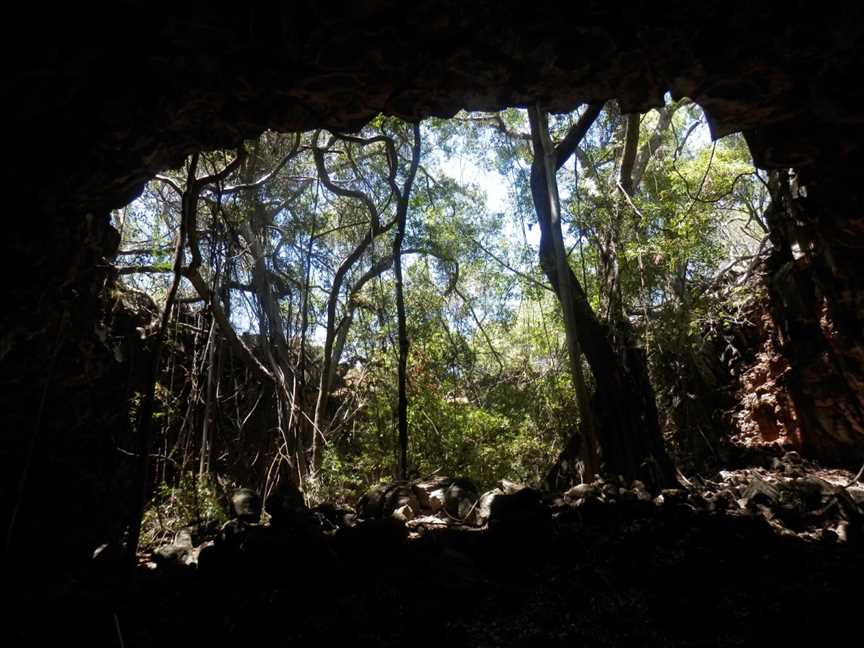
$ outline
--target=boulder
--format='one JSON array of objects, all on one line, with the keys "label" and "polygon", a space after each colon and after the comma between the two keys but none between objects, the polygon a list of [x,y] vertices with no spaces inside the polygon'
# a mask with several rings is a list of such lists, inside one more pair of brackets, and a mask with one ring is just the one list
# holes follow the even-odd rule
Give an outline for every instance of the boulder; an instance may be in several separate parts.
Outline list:
[{"label": "boulder", "polygon": [[648,502],[652,501],[653,498],[651,494],[648,490],[644,483],[638,480],[634,480],[631,486],[631,490],[636,496],[639,501]]},{"label": "boulder", "polygon": [[260,519],[262,510],[261,497],[256,491],[246,488],[242,488],[234,491],[231,496],[230,503],[230,512],[232,517],[252,523],[257,523]]},{"label": "boulder", "polygon": [[[446,489],[454,480],[446,476],[437,476],[413,482],[412,487],[421,509],[439,510],[443,505],[443,494]],[[433,496],[440,501],[440,505],[432,500]],[[441,497],[438,497],[439,493]]]},{"label": "boulder", "polygon": [[679,489],[662,489],[661,494],[663,503],[667,505],[672,505],[686,501],[687,494],[685,490]]},{"label": "boulder", "polygon": [[521,490],[525,488],[526,486],[522,484],[508,480],[503,479],[498,482],[498,488],[505,494],[512,494]]},{"label": "boulder", "polygon": [[565,494],[565,496],[573,501],[575,501],[581,498],[591,495],[597,495],[598,489],[592,484],[583,483],[572,487]]},{"label": "boulder", "polygon": [[428,505],[428,509],[434,513],[436,513],[444,508],[446,498],[445,489],[438,489],[431,492],[427,499]]},{"label": "boulder", "polygon": [[235,518],[225,523],[215,540],[215,544],[220,550],[233,551],[231,552],[241,551],[253,527],[257,527],[260,525],[247,522],[239,518]]},{"label": "boulder", "polygon": [[171,566],[175,567],[182,566],[187,566],[195,562],[194,548],[191,544],[168,544],[160,546],[153,552],[152,556],[153,562],[160,566]]},{"label": "boulder", "polygon": [[391,516],[396,519],[404,523],[412,520],[415,516],[415,511],[410,505],[406,504],[394,510]]},{"label": "boulder", "polygon": [[753,508],[758,505],[770,507],[775,506],[779,500],[779,491],[775,486],[758,477],[754,477],[746,488],[741,499],[744,500],[744,505],[748,508]]},{"label": "boulder", "polygon": [[375,486],[362,496],[358,502],[358,516],[363,519],[382,519],[392,516],[395,511],[405,506],[409,506],[415,513],[421,509],[420,502],[413,485],[405,482],[397,482],[393,483]]},{"label": "boulder", "polygon": [[851,486],[846,488],[847,492],[854,502],[860,506],[864,506],[864,487],[860,486]]},{"label": "boulder", "polygon": [[414,512],[418,511],[420,507],[418,500],[410,484],[399,483],[391,485],[384,496],[383,507],[381,513],[382,517],[388,517],[393,515],[396,511],[409,507]]},{"label": "boulder", "polygon": [[342,529],[355,525],[357,518],[357,514],[352,509],[338,507],[330,503],[323,503],[311,509],[311,512],[320,519],[325,521],[330,525],[336,529]]},{"label": "boulder", "polygon": [[500,488],[496,488],[485,493],[479,499],[474,514],[474,523],[479,526],[487,524],[491,515],[492,505],[495,499],[505,494]]},{"label": "boulder", "polygon": [[476,487],[472,481],[467,479],[455,479],[445,491],[445,509],[448,515],[459,520],[466,520],[471,516],[479,498],[478,491]]},{"label": "boulder", "polygon": [[490,504],[489,525],[493,527],[505,523],[533,523],[550,517],[549,511],[542,503],[542,493],[532,488],[524,488],[512,494],[501,494],[493,497]]},{"label": "boulder", "polygon": [[265,511],[270,515],[271,523],[277,526],[283,524],[292,525],[296,517],[307,512],[303,493],[295,486],[284,480],[268,496],[265,503]]},{"label": "boulder", "polygon": [[357,504],[357,511],[360,518],[367,519],[373,519],[380,518],[382,515],[384,500],[390,486],[386,485],[378,485],[369,489],[360,499]]},{"label": "boulder", "polygon": [[612,500],[617,499],[620,493],[619,487],[613,484],[606,484],[602,487],[601,491],[604,497],[608,500]]}]

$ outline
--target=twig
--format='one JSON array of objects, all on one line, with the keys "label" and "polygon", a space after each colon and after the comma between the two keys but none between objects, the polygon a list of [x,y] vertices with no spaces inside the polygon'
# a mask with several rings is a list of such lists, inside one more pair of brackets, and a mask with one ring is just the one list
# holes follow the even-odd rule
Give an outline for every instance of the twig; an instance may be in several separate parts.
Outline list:
[{"label": "twig", "polygon": [[116,611],[112,612],[116,631],[119,644],[121,648],[125,648],[125,644],[123,638],[120,625],[118,616]]},{"label": "twig", "polygon": [[535,279],[512,267],[489,250],[476,240],[470,239],[472,243],[483,251],[487,255],[503,267],[523,279],[535,286],[545,290],[552,291],[551,286],[545,284]]},{"label": "twig", "polygon": [[845,485],[844,488],[849,488],[861,479],[862,475],[864,475],[864,463],[854,478]]}]

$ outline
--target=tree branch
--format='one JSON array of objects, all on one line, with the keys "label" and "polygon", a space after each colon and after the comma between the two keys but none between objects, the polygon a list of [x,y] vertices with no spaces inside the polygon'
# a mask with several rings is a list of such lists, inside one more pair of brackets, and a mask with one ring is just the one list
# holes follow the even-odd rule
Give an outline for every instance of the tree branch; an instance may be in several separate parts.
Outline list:
[{"label": "tree branch", "polygon": [[487,255],[503,267],[536,287],[546,290],[554,292],[553,288],[549,285],[543,283],[531,277],[512,267],[489,250],[482,245],[478,240],[470,239],[472,243],[483,251]]},{"label": "tree branch", "polygon": [[332,142],[328,144],[326,148],[322,149],[317,146],[317,141],[318,133],[313,140],[313,156],[318,174],[321,181],[328,190],[339,196],[360,201],[366,208],[370,215],[372,223],[373,231],[377,233],[378,228],[380,228],[380,213],[376,206],[370,197],[363,192],[355,190],[343,188],[334,183],[327,170],[324,161],[324,151],[328,149]]},{"label": "tree branch", "polygon": [[633,169],[635,164],[638,147],[640,124],[640,116],[637,112],[627,115],[624,149],[620,163],[618,185],[624,192],[628,196],[632,195],[634,188]]},{"label": "tree branch", "polygon": [[186,268],[183,273],[193,286],[200,296],[210,307],[222,334],[241,359],[262,382],[275,382],[274,376],[270,372],[254,355],[234,330],[218,299],[214,299],[212,292],[207,283],[201,276],[198,270]]},{"label": "tree branch", "polygon": [[570,128],[565,136],[554,149],[555,159],[555,169],[556,171],[562,167],[574,152],[579,144],[585,136],[590,128],[596,120],[603,108],[605,102],[596,102],[588,105],[585,111],[580,117],[578,121]]},{"label": "tree branch", "polygon": [[295,138],[290,151],[279,162],[272,170],[265,174],[255,181],[232,186],[222,189],[220,193],[224,195],[230,194],[259,187],[267,182],[279,172],[289,161],[295,157],[299,151],[300,137],[300,133],[296,133]]}]

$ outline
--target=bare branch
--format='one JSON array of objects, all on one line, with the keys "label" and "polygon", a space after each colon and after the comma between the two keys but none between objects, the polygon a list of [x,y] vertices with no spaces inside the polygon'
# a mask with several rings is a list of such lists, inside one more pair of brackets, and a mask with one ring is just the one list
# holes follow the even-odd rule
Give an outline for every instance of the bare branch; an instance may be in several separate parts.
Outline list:
[{"label": "bare branch", "polygon": [[588,105],[585,111],[580,117],[578,121],[569,129],[565,136],[554,149],[555,157],[556,170],[560,169],[567,161],[574,152],[579,144],[585,136],[590,128],[596,120],[603,108],[604,102],[597,102]]},{"label": "bare branch", "polygon": [[219,183],[230,175],[239,168],[240,164],[246,159],[247,155],[243,147],[239,148],[235,159],[221,170],[208,176],[201,178],[195,178],[195,183],[202,188],[207,185]]},{"label": "bare branch", "polygon": [[329,191],[339,196],[360,201],[366,208],[370,215],[373,227],[373,231],[377,232],[380,225],[380,214],[378,209],[372,200],[366,193],[338,186],[331,178],[326,168],[324,161],[324,152],[330,145],[323,149],[317,146],[317,133],[313,140],[313,156],[320,180]]},{"label": "bare branch", "polygon": [[274,382],[275,378],[271,373],[254,355],[234,330],[218,299],[214,299],[212,292],[207,283],[201,276],[197,269],[186,269],[182,273],[190,282],[203,300],[208,303],[218,324],[221,333],[242,360],[262,382]]},{"label": "bare branch", "polygon": [[159,174],[158,174],[153,178],[167,185],[173,189],[178,195],[182,196],[183,191],[180,187],[174,180],[169,177]]},{"label": "bare branch", "polygon": [[224,195],[230,194],[259,187],[266,183],[276,175],[287,163],[297,155],[300,149],[300,133],[296,133],[295,138],[290,151],[279,162],[273,169],[256,180],[252,182],[235,185],[222,189],[220,193]]},{"label": "bare branch", "polygon": [[640,115],[637,113],[633,113],[627,116],[624,149],[622,156],[619,172],[618,185],[627,196],[632,195],[634,188],[633,170],[636,159],[640,127]]},{"label": "bare branch", "polygon": [[477,315],[469,299],[456,287],[454,287],[454,291],[460,298],[467,307],[474,321],[484,338],[501,371],[503,371],[505,367],[502,359],[499,353],[495,347]]},{"label": "bare branch", "polygon": [[118,275],[145,274],[169,274],[174,272],[172,268],[168,267],[151,265],[135,265],[131,266],[126,266],[117,268]]},{"label": "bare branch", "polygon": [[533,285],[544,290],[553,291],[551,286],[540,282],[533,278],[512,267],[489,250],[486,248],[478,241],[471,239],[472,243],[483,251],[487,255],[504,268]]},{"label": "bare branch", "polygon": [[681,104],[669,104],[657,112],[659,115],[657,124],[653,134],[640,150],[637,156],[632,173],[632,181],[634,187],[638,187],[649,163],[652,157],[660,147],[664,133],[668,130],[672,122],[673,117],[676,111],[682,105]]}]

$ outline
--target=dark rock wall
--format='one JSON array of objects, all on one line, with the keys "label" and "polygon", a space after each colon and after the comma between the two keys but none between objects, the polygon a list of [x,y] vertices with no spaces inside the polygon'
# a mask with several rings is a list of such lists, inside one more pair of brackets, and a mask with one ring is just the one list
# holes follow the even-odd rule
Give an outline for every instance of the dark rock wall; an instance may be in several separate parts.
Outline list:
[{"label": "dark rock wall", "polygon": [[[6,217],[1,245],[6,293],[0,318],[2,406],[2,515],[7,522],[33,431],[39,429],[34,462],[15,536],[39,538],[44,530],[33,488],[47,489],[51,509],[69,512],[54,527],[90,510],[79,524],[90,542],[98,540],[109,505],[103,490],[112,471],[115,438],[123,428],[131,364],[102,342],[95,327],[107,304],[105,258],[118,243],[107,212],[132,200],[155,172],[180,163],[191,151],[233,146],[265,129],[353,128],[380,112],[411,118],[540,102],[554,110],[568,110],[587,100],[618,98],[625,110],[645,110],[660,103],[665,92],[693,97],[706,108],[715,135],[743,129],[760,166],[799,166],[809,194],[801,210],[807,221],[801,228],[816,242],[809,265],[792,266],[795,290],[776,289],[777,317],[788,321],[786,352],[798,370],[797,398],[813,401],[814,444],[832,445],[837,438],[861,447],[860,406],[862,331],[861,244],[864,240],[860,187],[864,125],[861,42],[864,31],[862,9],[828,3],[630,3],[584,2],[567,11],[558,3],[441,0],[409,3],[381,0],[346,3],[306,0],[266,9],[196,3],[116,2],[103,8],[69,4],[48,9],[33,2],[6,24],[4,84],[0,85],[6,140]],[[823,310],[830,315],[831,335],[818,323]],[[783,296],[797,294],[804,306],[793,309]]]},{"label": "dark rock wall", "polygon": [[830,461],[849,464],[864,459],[864,290],[864,194],[859,173],[849,173],[849,167],[840,166],[833,168],[804,168],[787,192],[773,203],[769,216],[775,246],[769,264],[770,277],[768,284],[777,345],[791,366],[784,381],[797,411],[802,448],[808,454]]}]

